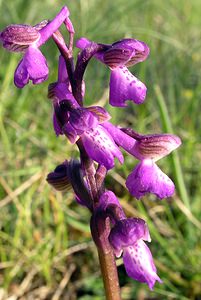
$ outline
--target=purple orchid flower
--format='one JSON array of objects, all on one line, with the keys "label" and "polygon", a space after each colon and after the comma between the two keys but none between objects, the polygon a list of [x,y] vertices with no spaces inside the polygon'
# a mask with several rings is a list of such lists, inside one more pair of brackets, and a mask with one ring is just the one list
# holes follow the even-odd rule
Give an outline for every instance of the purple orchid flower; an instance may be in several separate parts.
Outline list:
[{"label": "purple orchid flower", "polygon": [[94,106],[87,108],[80,107],[76,108],[72,107],[69,99],[66,100],[58,101],[54,106],[55,112],[54,127],[57,134],[64,134],[67,136],[71,143],[74,143],[81,137],[84,147],[90,158],[103,165],[108,169],[114,168],[114,158],[117,157],[120,162],[123,163],[123,156],[118,147],[115,143],[112,137],[106,129],[101,125],[111,117],[102,107]]},{"label": "purple orchid flower", "polygon": [[[141,104],[144,100],[146,96],[146,86],[141,82],[132,74],[128,71],[127,67],[143,61],[148,57],[149,53],[149,49],[147,45],[143,42],[139,41],[135,39],[124,39],[110,45],[102,44],[102,50],[98,51],[94,56],[104,64],[108,65],[111,70],[110,83],[110,91],[109,100],[111,105],[121,107],[125,107],[126,105],[125,100],[131,100],[137,104]],[[76,46],[81,49],[84,49],[89,46],[93,43],[85,38],[82,38],[77,41]]]},{"label": "purple orchid flower", "polygon": [[147,225],[144,220],[137,218],[124,218],[126,219],[119,220],[112,229],[109,236],[109,240],[114,250],[116,257],[120,257],[123,252],[123,260],[126,271],[129,277],[134,279],[143,283],[147,283],[151,291],[156,281],[163,283],[159,277],[156,272],[157,272],[156,268],[153,261],[152,255],[148,247],[144,241],[151,241]]},{"label": "purple orchid flower", "polygon": [[147,193],[152,193],[161,199],[163,198],[172,196],[174,192],[174,184],[168,176],[160,170],[160,168],[154,163],[159,159],[167,155],[181,145],[181,141],[180,138],[174,135],[170,134],[140,135],[131,130],[127,129],[124,130],[125,132],[108,122],[106,122],[102,125],[106,128],[113,138],[116,144],[120,146],[136,158],[140,160],[140,162],[134,169],[128,177],[126,181],[126,185],[130,193],[135,197],[139,199]]},{"label": "purple orchid flower", "polygon": [[39,24],[35,26],[23,25],[16,24],[7,26],[0,34],[0,39],[3,43],[3,47],[9,51],[18,52],[25,52],[23,59],[19,63],[16,69],[14,76],[14,83],[18,88],[22,88],[31,80],[34,84],[38,84],[44,81],[48,78],[48,72],[49,74],[47,63],[45,58],[39,49],[39,47],[43,45],[61,25],[65,21],[67,22],[69,14],[68,8],[64,6],[55,18],[50,22],[44,21]]}]

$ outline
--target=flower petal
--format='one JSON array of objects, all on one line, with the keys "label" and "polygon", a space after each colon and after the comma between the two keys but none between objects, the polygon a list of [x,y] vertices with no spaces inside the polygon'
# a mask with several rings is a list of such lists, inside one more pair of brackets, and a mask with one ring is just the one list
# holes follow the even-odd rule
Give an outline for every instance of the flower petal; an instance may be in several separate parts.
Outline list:
[{"label": "flower petal", "polygon": [[56,16],[53,20],[50,21],[46,26],[42,27],[43,28],[39,31],[40,35],[40,39],[37,42],[37,47],[39,47],[47,41],[52,35],[62,24],[69,15],[70,14],[68,9],[65,5]]},{"label": "flower petal", "polygon": [[152,290],[154,285],[156,281],[162,283],[161,279],[159,277],[156,273],[156,268],[153,261],[152,255],[148,247],[143,241],[144,240],[139,240],[132,246],[130,246],[124,249],[123,258],[124,263],[126,271],[129,277],[133,278],[135,280],[139,281],[143,283],[147,283],[150,289]]},{"label": "flower petal", "polygon": [[22,88],[27,84],[29,79],[32,80],[33,84],[38,84],[44,81],[48,78],[48,68],[45,57],[44,57],[39,49],[30,46],[26,52],[22,60],[16,69],[14,76],[14,82],[17,87]]},{"label": "flower petal", "polygon": [[111,118],[110,114],[102,107],[98,106],[92,106],[85,108],[92,113],[97,117],[99,124],[102,123],[106,122],[107,121]]},{"label": "flower petal", "polygon": [[120,67],[111,70],[110,85],[110,104],[114,106],[122,107],[126,107],[125,101],[130,100],[137,104],[141,104],[144,100],[146,96],[146,91],[147,89],[145,85],[141,82],[133,75],[130,73],[126,67]]},{"label": "flower petal", "polygon": [[175,135],[171,134],[155,134],[153,135],[143,135],[136,137],[137,141],[135,145],[130,153],[134,155],[137,158],[141,160],[146,159],[151,159],[155,162],[160,159],[166,156],[181,145],[181,141],[180,138]]},{"label": "flower petal", "polygon": [[120,162],[123,163],[123,156],[110,134],[100,125],[99,125],[95,128],[91,129],[83,134],[82,136],[82,140],[87,153],[94,160],[99,163],[104,165],[107,169],[110,169],[114,167],[114,158],[117,157]]},{"label": "flower petal", "polygon": [[62,130],[63,132],[72,144],[74,144],[79,138],[79,136],[78,136],[76,131],[71,125],[68,121],[63,127]]},{"label": "flower petal", "polygon": [[69,123],[70,121],[70,123],[76,131],[78,135],[80,135],[92,128],[96,127],[98,124],[98,118],[91,112],[86,109],[86,108],[81,107],[76,109],[71,110],[70,115]]},{"label": "flower petal", "polygon": [[53,124],[54,130],[57,136],[58,136],[63,134],[62,127],[59,121],[58,120],[56,115],[54,111],[53,116]]},{"label": "flower petal", "polygon": [[146,159],[139,163],[128,177],[126,181],[126,185],[129,191],[132,195],[138,199],[139,199],[147,193],[152,193],[154,194],[161,199],[163,198],[172,196],[174,192],[174,184],[168,176],[164,173],[161,170],[152,160]]},{"label": "flower petal", "polygon": [[26,66],[23,59],[19,62],[19,63],[15,71],[14,76],[14,83],[18,88],[22,88],[26,85],[28,84],[29,80],[29,74],[27,70]]},{"label": "flower petal", "polygon": [[100,208],[105,211],[106,210],[108,206],[112,204],[121,208],[120,202],[119,201],[115,194],[111,191],[107,191],[105,192],[101,195],[101,196],[99,200],[99,208]]},{"label": "flower petal", "polygon": [[48,98],[55,100],[54,102],[53,100],[53,104],[64,101],[69,101],[69,106],[75,108],[79,107],[78,103],[77,102],[73,96],[69,89],[69,82],[63,83],[58,82],[54,82],[54,83],[49,84],[48,89]]},{"label": "flower petal", "polygon": [[134,244],[140,239],[151,241],[151,240],[148,228],[146,223],[143,219],[137,218],[126,218],[128,219],[123,219],[118,221],[114,227],[112,229],[109,236],[109,240],[114,249],[115,254],[118,258],[123,250],[123,249]]},{"label": "flower petal", "polygon": [[84,37],[81,38],[76,41],[76,47],[80,49],[83,49],[90,45],[90,44],[93,42]]},{"label": "flower petal", "polygon": [[129,60],[132,56],[134,51],[130,48],[112,47],[111,48],[104,52],[103,59],[104,59],[104,63],[110,67],[111,68],[119,67],[120,66],[124,66]]}]

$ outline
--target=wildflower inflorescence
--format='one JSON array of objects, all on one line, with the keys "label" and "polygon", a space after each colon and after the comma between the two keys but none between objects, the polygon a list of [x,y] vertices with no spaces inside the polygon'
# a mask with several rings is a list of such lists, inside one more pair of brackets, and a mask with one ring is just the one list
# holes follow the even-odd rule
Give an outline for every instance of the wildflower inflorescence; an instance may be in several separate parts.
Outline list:
[{"label": "wildflower inflorescence", "polygon": [[[149,48],[144,42],[134,39],[124,39],[111,44],[97,43],[81,37],[75,44],[81,50],[74,65],[73,58],[73,47],[74,29],[69,17],[70,13],[67,7],[63,7],[56,17],[50,21],[45,20],[34,26],[26,25],[8,25],[0,34],[0,38],[4,48],[10,51],[23,53],[23,57],[19,63],[14,74],[14,83],[19,88],[24,88],[31,80],[33,84],[39,84],[47,80],[49,71],[46,59],[39,48],[52,37],[60,52],[58,63],[58,77],[56,82],[49,84],[48,97],[52,101],[53,111],[53,125],[56,136],[65,135],[71,144],[77,144],[80,152],[80,161],[72,160],[64,162],[48,175],[47,180],[54,188],[60,191],[67,191],[72,187],[77,202],[90,210],[91,214],[91,232],[97,247],[106,252],[109,247],[117,258],[123,255],[123,260],[127,274],[134,279],[148,284],[149,288],[152,289],[156,281],[161,282],[152,258],[151,252],[145,242],[150,242],[151,240],[147,224],[144,220],[137,218],[127,218],[119,201],[113,192],[105,189],[104,180],[108,170],[114,168],[116,157],[122,165],[124,160],[121,148],[140,161],[126,179],[126,186],[131,195],[139,199],[147,193],[153,193],[160,199],[172,196],[174,192],[174,182],[156,165],[156,161],[167,155],[182,144],[178,136],[167,134],[142,135],[129,128],[122,128],[111,123],[111,116],[103,107],[95,106],[86,107],[84,98],[85,92],[84,73],[91,58],[94,57],[110,68],[110,78],[109,103],[114,106],[121,107],[126,106],[126,101],[131,100],[136,104],[140,104],[145,100],[147,87],[129,71],[128,67],[144,61],[149,56]],[[69,44],[65,42],[59,30],[63,23],[69,34]]]}]

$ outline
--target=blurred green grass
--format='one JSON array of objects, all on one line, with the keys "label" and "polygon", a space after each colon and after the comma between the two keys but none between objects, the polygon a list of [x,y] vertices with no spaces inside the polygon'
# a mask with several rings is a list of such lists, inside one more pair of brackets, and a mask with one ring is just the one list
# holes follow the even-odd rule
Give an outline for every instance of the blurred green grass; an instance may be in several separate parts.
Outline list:
[{"label": "blurred green grass", "polygon": [[[67,5],[71,12],[71,16],[76,32],[76,37],[85,36],[93,40],[107,43],[126,37],[132,37],[145,41],[150,46],[151,52],[149,60],[130,69],[148,86],[148,94],[145,103],[139,107],[129,103],[128,108],[121,110],[107,106],[116,124],[132,126],[136,130],[144,133],[172,131],[182,138],[183,145],[175,154],[159,162],[164,171],[174,179],[177,188],[175,195],[172,199],[160,201],[150,195],[139,202],[129,196],[124,186],[124,180],[135,164],[132,157],[126,156],[124,168],[119,165],[108,174],[107,187],[112,188],[120,198],[128,216],[140,216],[147,220],[152,238],[151,248],[160,276],[164,281],[163,285],[156,284],[154,291],[150,292],[146,286],[130,280],[126,275],[120,259],[118,265],[123,299],[201,299],[201,245],[200,241],[201,219],[201,143],[201,117],[200,110],[201,82],[201,38],[200,25],[201,6],[199,0],[161,1],[157,0],[103,1],[98,0],[62,1],[45,0],[41,2],[20,0],[10,1],[0,0],[1,28],[11,23],[27,23],[34,24],[43,19],[54,17],[62,5]],[[0,50],[1,65],[0,72],[0,200],[0,299],[6,299],[12,295],[16,299],[104,299],[96,251],[91,240],[89,226],[89,213],[76,204],[71,193],[63,196],[50,188],[44,178],[57,164],[78,154],[76,148],[67,143],[65,138],[56,138],[52,128],[51,117],[52,111],[50,102],[46,97],[48,84],[56,79],[58,54],[54,43],[50,42],[42,48],[47,58],[50,69],[49,81],[39,86],[28,85],[22,90],[17,90],[13,84],[13,73],[20,57],[18,54],[7,53],[4,49]],[[86,73],[86,104],[97,103],[101,98],[106,104],[109,72],[102,64],[92,61]]]}]

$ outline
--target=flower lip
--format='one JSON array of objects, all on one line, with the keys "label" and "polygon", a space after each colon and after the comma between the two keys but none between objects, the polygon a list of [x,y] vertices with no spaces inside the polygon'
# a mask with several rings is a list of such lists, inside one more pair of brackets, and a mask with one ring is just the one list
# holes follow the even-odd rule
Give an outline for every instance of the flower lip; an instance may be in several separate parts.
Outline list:
[{"label": "flower lip", "polygon": [[140,81],[132,74],[130,73],[128,69],[124,66],[125,67],[118,67],[111,70],[110,83],[110,92],[109,101],[112,106],[115,106],[124,107],[128,105],[124,101],[131,100],[136,104],[140,104],[145,100],[146,94],[147,89],[145,85]]},{"label": "flower lip", "polygon": [[123,256],[123,260],[126,271],[129,277],[133,278],[133,279],[143,283],[145,283],[149,286],[150,290],[152,290],[157,280],[160,284],[162,281],[157,274],[157,270],[154,264],[153,258],[151,253],[148,247],[144,242],[143,240],[138,240],[133,246],[127,247],[124,251]]},{"label": "flower lip", "polygon": [[29,81],[30,79],[33,83],[34,84],[38,84],[44,81],[48,78],[48,72],[49,72],[46,60],[42,53],[41,53],[39,49],[32,46],[29,46],[23,58],[18,65],[15,71],[14,77],[14,81],[15,85],[19,88],[23,88]]},{"label": "flower lip", "polygon": [[138,199],[142,197],[147,193],[152,193],[156,195],[157,197],[161,199],[172,196],[174,192],[174,184],[168,176],[164,173],[161,170],[151,159],[144,159],[139,163],[127,178],[126,183],[126,185],[128,189],[131,194],[132,195]]}]

